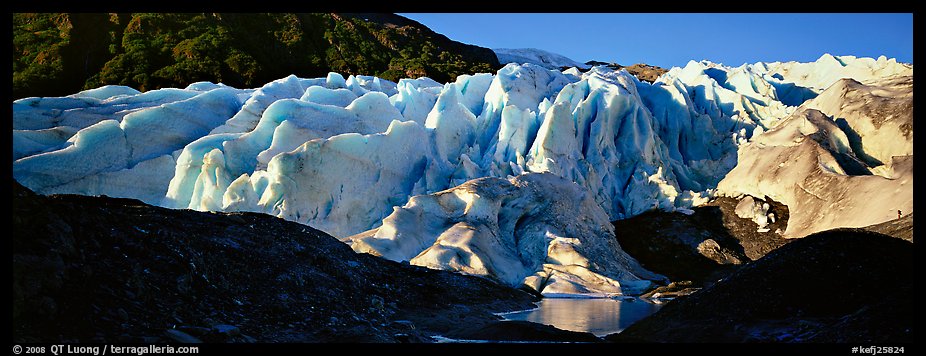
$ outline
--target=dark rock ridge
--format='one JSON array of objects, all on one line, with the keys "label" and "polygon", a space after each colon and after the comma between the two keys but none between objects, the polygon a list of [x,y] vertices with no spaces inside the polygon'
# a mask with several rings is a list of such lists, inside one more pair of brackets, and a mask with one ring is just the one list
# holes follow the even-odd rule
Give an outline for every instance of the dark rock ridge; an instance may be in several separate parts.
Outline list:
[{"label": "dark rock ridge", "polygon": [[615,63],[611,63],[592,60],[585,63],[586,65],[595,66],[603,65],[615,70],[625,69],[629,73],[642,81],[652,83],[660,76],[668,71],[667,69],[642,63],[635,64],[630,66],[625,66]]},{"label": "dark rock ridge", "polygon": [[757,232],[759,226],[754,221],[736,216],[735,209],[740,200],[728,197],[719,197],[706,204],[694,208],[694,213],[690,215],[677,212],[652,211],[627,219],[613,222],[616,236],[622,248],[649,270],[665,275],[675,282],[689,280],[700,286],[715,281],[739,266],[759,258],[788,242],[776,232],[785,230],[788,218],[788,207],[769,199],[755,201],[769,203],[771,212],[778,218],[768,225],[769,232]]},{"label": "dark rock ridge", "polygon": [[698,287],[693,287],[693,282],[689,280],[681,280],[683,281],[672,282],[665,286],[660,286],[649,291],[640,296],[641,298],[652,299],[669,299],[692,294],[701,289]]},{"label": "dark rock ridge", "polygon": [[774,214],[775,218],[774,222],[769,221],[767,226],[768,232],[759,232],[759,226],[754,221],[737,216],[735,211],[738,204],[748,196],[743,196],[738,198],[726,197],[719,197],[704,205],[703,208],[709,211],[714,211],[715,220],[720,213],[722,226],[737,242],[743,249],[743,253],[751,260],[757,260],[772,251],[782,246],[792,240],[783,238],[781,234],[786,230],[790,216],[790,209],[785,205],[767,197],[761,198],[753,197],[756,203],[766,203],[770,206],[768,213]]},{"label": "dark rock ridge", "polygon": [[396,342],[432,341],[428,336],[450,333],[460,327],[477,328],[501,319],[491,313],[531,308],[538,297],[480,278],[401,264],[365,254],[354,253],[348,246],[313,228],[266,215],[251,213],[211,213],[153,207],[136,200],[69,195],[39,196],[13,181],[13,338],[15,342]]},{"label": "dark rock ridge", "polygon": [[863,229],[874,232],[879,233],[913,242],[913,213],[909,213],[908,215],[903,215],[901,218],[887,221],[882,223],[868,226],[863,228]]},{"label": "dark rock ridge", "polygon": [[796,240],[741,268],[723,280],[694,294],[671,301],[656,313],[636,323],[619,334],[610,335],[605,339],[615,341],[674,342],[782,342],[873,343],[913,343],[913,277],[913,243],[860,229],[836,229],[810,235]]}]

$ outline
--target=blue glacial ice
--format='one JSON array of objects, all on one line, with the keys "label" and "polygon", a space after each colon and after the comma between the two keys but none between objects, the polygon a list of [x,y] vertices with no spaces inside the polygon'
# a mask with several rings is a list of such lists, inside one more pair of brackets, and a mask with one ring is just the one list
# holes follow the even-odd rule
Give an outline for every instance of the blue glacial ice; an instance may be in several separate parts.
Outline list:
[{"label": "blue glacial ice", "polygon": [[[129,87],[108,86],[58,98],[24,98],[13,102],[13,174],[19,182],[41,194],[70,193],[136,198],[166,207],[202,210],[262,212],[316,227],[342,239],[357,250],[425,266],[487,276],[512,285],[526,285],[544,293],[633,294],[662,279],[638,265],[605,237],[613,233],[608,221],[630,217],[654,209],[688,212],[714,195],[719,184],[737,165],[742,147],[753,147],[754,135],[773,130],[795,113],[798,105],[815,98],[844,75],[870,82],[891,75],[912,75],[912,67],[885,59],[825,56],[813,63],[755,63],[733,68],[703,60],[672,69],[650,85],[625,72],[596,66],[585,72],[572,69],[562,72],[531,64],[508,64],[495,73],[464,75],[445,85],[425,77],[392,82],[371,76],[330,74],[323,78],[285,77],[254,89],[238,89],[215,83],[199,82],[182,89],[167,88],[140,93]],[[542,211],[559,211],[556,217]]]}]

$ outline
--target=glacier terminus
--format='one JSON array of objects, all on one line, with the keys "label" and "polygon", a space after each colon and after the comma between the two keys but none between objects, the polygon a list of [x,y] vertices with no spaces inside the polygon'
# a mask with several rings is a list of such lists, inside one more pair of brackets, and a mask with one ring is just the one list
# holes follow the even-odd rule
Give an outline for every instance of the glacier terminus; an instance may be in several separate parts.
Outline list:
[{"label": "glacier terminus", "polygon": [[[530,63],[509,63],[494,73],[465,74],[446,84],[425,77],[394,82],[372,76],[331,74],[323,78],[285,77],[257,88],[243,89],[207,82],[143,92],[125,86],[105,86],[62,97],[32,97],[13,101],[13,176],[25,186],[40,194],[68,193],[133,198],[162,207],[208,211],[245,211],[266,213],[324,230],[358,251],[426,267],[479,275],[546,294],[635,295],[666,281],[622,251],[610,222],[654,210],[687,212],[717,196],[771,198],[788,206],[792,216],[782,236],[794,239],[831,228],[877,224],[913,211],[912,65],[881,57],[876,59],[826,55],[813,62],[753,63],[735,67],[697,60],[668,71],[651,84],[605,66],[561,71]],[[736,211],[760,224],[768,219],[766,207],[745,204]]]}]

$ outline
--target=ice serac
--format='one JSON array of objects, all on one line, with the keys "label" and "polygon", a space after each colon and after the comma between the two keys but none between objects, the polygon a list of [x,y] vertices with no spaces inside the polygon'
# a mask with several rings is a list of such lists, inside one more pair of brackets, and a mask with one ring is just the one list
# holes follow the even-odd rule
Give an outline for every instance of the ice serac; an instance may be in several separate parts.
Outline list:
[{"label": "ice serac", "polygon": [[801,87],[808,88],[818,93],[828,88],[841,79],[850,78],[863,83],[867,83],[871,81],[879,81],[885,78],[896,76],[912,76],[913,72],[912,65],[898,62],[894,58],[888,59],[883,56],[876,59],[872,58],[861,58],[854,56],[836,56],[826,53],[814,62],[803,63],[799,62],[788,62],[758,63],[752,66],[757,69],[766,69],[765,73],[772,77],[776,77],[784,82],[789,82]]},{"label": "ice serac", "polygon": [[570,78],[555,70],[550,70],[532,64],[518,65],[511,63],[499,70],[486,93],[483,109],[477,118],[477,144],[481,150],[479,162],[480,166],[494,176],[502,176],[512,173],[512,163],[523,168],[524,160],[517,161],[518,156],[525,156],[535,136],[540,123],[537,119],[548,106],[550,99],[554,98],[561,89],[571,82]]},{"label": "ice serac", "polygon": [[751,67],[745,66],[731,68],[707,61],[696,62],[691,60],[684,68],[673,68],[656,81],[669,84],[675,79],[683,83],[689,95],[699,112],[713,117],[713,126],[725,132],[735,132],[745,127],[749,133],[756,126],[767,128],[775,125],[777,121],[790,113],[793,109],[778,101],[776,89]]},{"label": "ice serac", "polygon": [[[167,97],[184,99],[155,106],[140,108],[122,116],[116,115],[122,122],[112,119],[100,121],[78,131],[62,144],[57,143],[63,136],[57,134],[74,130],[69,126],[59,126],[53,129],[14,132],[14,152],[35,149],[42,153],[23,157],[14,162],[14,177],[29,188],[42,194],[71,193],[94,195],[105,194],[140,199],[147,202],[159,202],[165,193],[174,164],[172,153],[223,123],[241,107],[234,89],[221,88],[206,92],[160,90],[136,95],[117,95],[106,100],[112,106],[121,107],[127,103],[155,103]],[[100,111],[112,111],[104,107]]]},{"label": "ice serac", "polygon": [[494,75],[487,73],[479,73],[472,75],[459,75],[454,83],[460,91],[461,96],[461,103],[471,111],[475,115],[479,115],[482,111],[486,94],[494,79]]},{"label": "ice serac", "polygon": [[[903,132],[912,133],[912,78],[889,78],[878,85],[865,85],[849,80],[840,81],[804,105],[775,128],[756,136],[739,150],[739,164],[718,184],[718,193],[732,196],[746,194],[759,197],[767,196],[788,206],[790,217],[784,236],[794,238],[837,227],[859,227],[876,224],[896,218],[898,209],[905,214],[913,211],[912,135]],[[814,108],[828,110],[831,116]]]},{"label": "ice serac", "polygon": [[164,155],[144,161],[130,168],[85,176],[79,179],[60,185],[48,188],[43,191],[44,194],[56,194],[60,193],[88,195],[105,195],[115,197],[129,197],[137,199],[149,204],[156,205],[160,204],[166,193],[176,163],[173,155]]},{"label": "ice serac", "polygon": [[200,199],[201,195],[193,192],[201,192],[204,181],[209,180],[215,182],[219,181],[219,174],[224,182],[229,180],[231,176],[226,169],[219,170],[213,169],[204,171],[205,160],[206,155],[211,153],[214,159],[216,154],[211,152],[219,150],[225,142],[242,137],[241,133],[210,134],[192,142],[183,148],[176,160],[173,175],[168,184],[164,199],[159,205],[171,208],[188,208],[207,211],[209,206],[215,207],[209,202],[203,203]]},{"label": "ice serac", "polygon": [[105,120],[81,130],[67,141],[67,148],[26,157],[13,162],[13,175],[20,183],[36,192],[44,194],[45,189],[68,183],[87,176],[103,172],[124,169],[129,163],[131,159],[130,148],[123,131],[116,120]]},{"label": "ice serac", "polygon": [[400,79],[396,86],[397,94],[390,97],[390,101],[401,113],[405,119],[417,122],[423,124],[426,117],[434,105],[438,96],[442,89],[442,85],[431,79],[426,77],[415,79]]},{"label": "ice serac", "polygon": [[[583,75],[580,81],[567,85],[558,93],[551,107],[544,113],[537,135],[525,157],[525,171],[554,173],[586,187],[595,195],[595,199],[613,219],[635,215],[654,208],[673,210],[677,207],[691,206],[690,201],[678,197],[691,195],[684,190],[702,190],[703,185],[709,187],[717,172],[702,172],[707,178],[699,176],[692,172],[687,163],[694,160],[714,162],[725,158],[724,152],[715,152],[716,158],[705,152],[703,146],[689,145],[684,141],[679,145],[680,136],[689,132],[691,114],[685,105],[685,95],[677,91],[673,97],[671,86],[644,84],[625,72],[615,72],[602,67],[596,67]],[[718,131],[708,124],[699,140],[723,145],[730,137],[711,133]],[[661,108],[655,112],[660,119],[654,118],[652,108]],[[665,142],[672,142],[674,146],[667,147]],[[705,115],[702,120],[710,120],[710,116]],[[645,94],[650,100],[642,100]],[[686,117],[674,117],[679,113]],[[736,147],[726,142],[727,147]]]},{"label": "ice serac", "polygon": [[428,115],[425,122],[425,127],[433,129],[438,157],[450,164],[459,164],[460,157],[464,150],[475,144],[477,123],[475,114],[462,101],[464,97],[459,84],[452,83],[445,86],[437,100],[435,107]]},{"label": "ice serac", "polygon": [[[93,89],[69,96],[54,98],[35,97],[16,100],[13,104],[13,129],[20,130],[66,129],[74,131],[85,128],[104,120],[114,120],[121,121],[124,116],[136,111],[191,98],[201,93],[196,91],[171,88],[167,88],[131,95],[133,89],[125,87],[115,87],[111,86]],[[61,146],[48,145],[45,149],[55,149]]]},{"label": "ice serac", "polygon": [[419,180],[423,180],[431,158],[430,137],[426,129],[417,123],[393,121],[384,133],[365,135],[353,133],[339,135],[326,139],[311,140],[290,152],[280,154],[271,159],[265,171],[257,171],[248,176],[242,176],[230,183],[223,198],[223,210],[249,210],[267,213],[313,226],[337,236],[346,236],[371,228],[395,206],[404,203],[412,193]]},{"label": "ice serac", "polygon": [[[200,210],[225,210],[223,193],[234,179],[244,174],[252,175],[259,171],[266,171],[270,161],[279,154],[291,151],[314,139],[323,139],[342,134],[372,134],[386,131],[392,121],[402,119],[401,115],[383,93],[373,91],[353,100],[345,108],[294,99],[280,99],[265,109],[258,123],[251,132],[239,133],[211,134],[187,146],[181,154],[175,173],[171,181],[164,204],[177,208],[188,208]],[[194,192],[213,192],[204,196]],[[208,160],[214,164],[210,165],[203,164]]]},{"label": "ice serac", "polygon": [[244,103],[240,110],[224,124],[213,129],[209,134],[232,133],[239,133],[251,131],[257,124],[264,111],[273,103],[278,100],[288,98],[299,98],[306,94],[306,87],[325,84],[324,80],[316,80],[309,82],[302,80],[294,75],[289,76],[269,83],[251,93]]},{"label": "ice serac", "polygon": [[94,98],[100,100],[106,100],[115,97],[123,97],[132,96],[142,93],[131,87],[115,85],[104,85],[104,86],[97,88],[85,90],[72,95],[72,97]]},{"label": "ice serac", "polygon": [[66,126],[59,126],[54,128],[34,130],[18,130],[14,129],[12,137],[13,143],[13,160],[37,154],[63,146],[67,140],[79,131],[77,128]]},{"label": "ice serac", "polygon": [[130,146],[131,161],[133,164],[181,149],[190,142],[209,133],[212,129],[223,124],[242,107],[234,90],[222,88],[202,93],[192,98],[139,111],[125,116],[120,125]]},{"label": "ice serac", "polygon": [[352,101],[358,97],[355,93],[347,89],[340,88],[338,89],[330,89],[320,86],[314,86],[307,89],[300,100],[320,104],[330,105],[342,107],[349,105]]},{"label": "ice serac", "polygon": [[283,115],[287,118],[274,129],[272,139],[269,147],[257,155],[257,168],[263,169],[270,160],[278,154],[290,151],[307,141],[317,138],[327,138],[338,134],[349,133],[369,134],[383,132],[387,129],[391,121],[404,119],[401,115],[389,102],[388,97],[380,92],[369,92],[358,98],[354,98],[346,104],[344,109],[323,105],[313,105],[309,103],[292,102],[295,106]]},{"label": "ice serac", "polygon": [[383,220],[382,226],[344,239],[355,251],[375,254],[389,259],[437,269],[442,269],[489,277],[511,286],[526,286],[544,294],[638,294],[652,285],[653,281],[662,282],[665,278],[646,270],[620,249],[607,215],[596,203],[588,191],[572,182],[548,173],[531,173],[509,178],[479,178],[450,189],[432,194],[415,196]]}]

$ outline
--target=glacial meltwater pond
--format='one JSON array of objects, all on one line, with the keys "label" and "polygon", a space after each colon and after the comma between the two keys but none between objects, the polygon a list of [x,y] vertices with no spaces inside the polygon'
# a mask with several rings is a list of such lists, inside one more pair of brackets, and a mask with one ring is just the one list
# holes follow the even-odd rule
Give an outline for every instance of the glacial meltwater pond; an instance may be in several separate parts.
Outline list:
[{"label": "glacial meltwater pond", "polygon": [[635,322],[657,311],[662,305],[648,302],[638,298],[615,299],[607,298],[548,298],[541,299],[537,308],[532,310],[501,314],[506,320],[521,320],[554,326],[559,329],[582,332],[588,332],[600,337],[622,331]]}]

